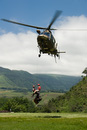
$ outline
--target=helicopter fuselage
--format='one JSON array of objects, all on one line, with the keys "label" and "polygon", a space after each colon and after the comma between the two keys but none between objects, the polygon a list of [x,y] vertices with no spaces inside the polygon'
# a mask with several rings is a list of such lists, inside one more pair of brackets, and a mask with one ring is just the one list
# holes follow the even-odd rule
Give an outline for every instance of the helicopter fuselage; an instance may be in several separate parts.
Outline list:
[{"label": "helicopter fuselage", "polygon": [[47,53],[53,55],[57,55],[57,50],[56,43],[55,39],[52,34],[51,32],[52,31],[46,30],[44,31],[38,35],[37,40],[40,51],[40,54],[42,52],[43,53]]},{"label": "helicopter fuselage", "polygon": [[60,15],[62,12],[63,11],[59,11],[57,10],[53,18],[48,27],[44,27],[46,28],[42,27],[34,26],[26,24],[21,23],[6,19],[1,19],[1,20],[15,24],[16,24],[20,25],[34,28],[38,29],[42,29],[45,31],[41,32],[39,31],[41,30],[37,30],[38,35],[39,34],[37,38],[38,45],[40,53],[39,56],[40,58],[41,54],[42,53],[47,53],[49,55],[54,55],[55,58],[57,56],[58,58],[60,53],[64,53],[66,52],[61,52],[57,50],[57,44],[54,37],[53,36],[51,30],[57,30],[52,28],[51,27],[56,20]]}]

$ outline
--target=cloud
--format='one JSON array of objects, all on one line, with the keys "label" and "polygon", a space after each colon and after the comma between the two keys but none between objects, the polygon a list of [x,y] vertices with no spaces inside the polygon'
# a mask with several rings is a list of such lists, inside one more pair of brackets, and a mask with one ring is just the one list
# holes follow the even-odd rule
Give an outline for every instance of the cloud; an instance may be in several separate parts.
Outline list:
[{"label": "cloud", "polygon": [[[87,53],[87,32],[85,31],[80,31],[56,30],[58,31],[54,31],[53,33],[57,42],[58,42],[58,49],[61,51],[66,51],[66,53],[65,54],[61,54],[60,59],[61,60],[56,59],[57,61],[57,63],[55,63],[55,59],[52,57],[46,54],[42,54],[41,58],[38,57],[39,51],[38,47],[37,46],[37,34],[33,32],[29,31],[21,33],[16,34],[11,32],[0,35],[0,66],[5,67],[10,69],[25,70],[31,73],[51,73],[73,75],[81,75],[81,74],[85,67],[87,67],[87,59],[86,61]],[[87,29],[87,17],[83,16],[75,16],[71,17],[66,17],[62,19],[59,23],[55,25],[56,28],[61,29]]]},{"label": "cloud", "polygon": [[[72,17],[68,17],[62,21],[60,26],[59,29],[62,28],[67,30],[63,31],[59,31],[55,32],[55,36],[58,41],[60,44],[61,49],[62,49],[66,50],[66,54],[64,56],[63,54],[62,61],[63,59],[65,64],[66,63],[67,72],[69,71],[70,74],[81,74],[81,73],[83,70],[85,66],[86,68],[87,64],[87,59],[86,61],[87,53],[87,31],[81,30],[82,31],[77,31],[77,29],[83,29],[87,29],[87,17],[83,16],[79,16],[79,17],[74,16]],[[66,29],[76,29],[75,31],[69,31]]]}]

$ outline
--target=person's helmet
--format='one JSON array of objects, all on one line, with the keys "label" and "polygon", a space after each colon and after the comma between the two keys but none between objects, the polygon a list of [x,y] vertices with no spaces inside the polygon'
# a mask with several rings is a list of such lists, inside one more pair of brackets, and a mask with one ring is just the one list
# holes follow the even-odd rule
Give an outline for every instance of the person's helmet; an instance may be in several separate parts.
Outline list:
[{"label": "person's helmet", "polygon": [[39,86],[38,88],[39,92],[41,90],[41,86]]},{"label": "person's helmet", "polygon": [[40,86],[40,84],[37,85]]},{"label": "person's helmet", "polygon": [[33,85],[33,89],[35,86],[36,85]]}]

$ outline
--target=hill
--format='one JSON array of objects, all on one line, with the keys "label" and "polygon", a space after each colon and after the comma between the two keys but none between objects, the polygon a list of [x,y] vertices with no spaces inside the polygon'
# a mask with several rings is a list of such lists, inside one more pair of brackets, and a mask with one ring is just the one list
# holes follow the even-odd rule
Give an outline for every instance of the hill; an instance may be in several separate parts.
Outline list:
[{"label": "hill", "polygon": [[45,83],[46,87],[46,90],[48,87],[48,90],[55,91],[62,91],[60,92],[65,91],[66,92],[67,91],[74,85],[78,83],[81,79],[81,77],[71,76],[62,75],[54,74],[35,74],[35,76]]},{"label": "hill", "polygon": [[[66,93],[62,96],[60,96],[55,99],[50,100],[47,106],[49,108],[48,106],[50,106],[50,110],[48,111],[52,111],[55,110],[53,111],[68,112],[87,112],[87,77],[84,77],[78,84],[74,86]],[[53,108],[54,106],[54,110]]]},{"label": "hill", "polygon": [[5,68],[0,67],[0,89],[16,90],[17,91],[32,91],[32,86],[33,84],[36,85],[39,83],[40,83],[42,87],[42,91],[68,91],[70,88],[81,80],[81,77],[71,76],[62,75],[52,74],[31,74],[28,72],[22,70],[18,71],[16,70],[12,70]]},{"label": "hill", "polygon": [[11,89],[19,91],[17,90],[26,90],[31,91],[32,87],[31,86],[37,82],[41,82],[31,74],[25,71],[19,70],[21,71],[12,70],[0,67],[0,88],[3,89],[9,89],[13,90]]},{"label": "hill", "polygon": [[69,92],[65,94],[65,99],[67,102],[67,104],[69,111],[78,112],[78,111],[81,112],[87,112],[87,77],[85,77],[81,80],[83,81],[80,81],[77,85],[72,87]]}]

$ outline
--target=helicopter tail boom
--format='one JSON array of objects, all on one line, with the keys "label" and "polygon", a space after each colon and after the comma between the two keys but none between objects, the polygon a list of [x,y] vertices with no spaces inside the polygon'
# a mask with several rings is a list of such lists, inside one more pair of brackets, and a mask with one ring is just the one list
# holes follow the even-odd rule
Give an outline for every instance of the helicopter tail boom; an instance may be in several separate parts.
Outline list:
[{"label": "helicopter tail boom", "polygon": [[59,53],[67,53],[63,51],[64,52],[56,52]]}]

